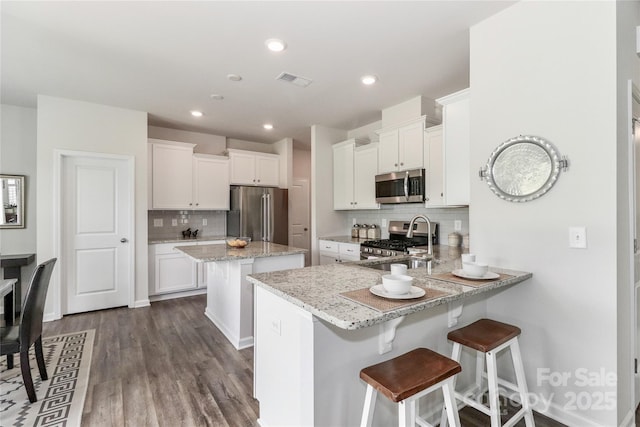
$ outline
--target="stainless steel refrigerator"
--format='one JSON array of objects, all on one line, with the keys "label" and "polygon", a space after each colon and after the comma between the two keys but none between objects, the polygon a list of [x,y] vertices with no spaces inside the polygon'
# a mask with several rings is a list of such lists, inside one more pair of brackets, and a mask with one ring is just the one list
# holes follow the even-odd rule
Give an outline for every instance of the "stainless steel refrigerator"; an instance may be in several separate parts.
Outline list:
[{"label": "stainless steel refrigerator", "polygon": [[227,214],[227,235],[232,236],[246,236],[251,237],[253,241],[266,241],[279,244],[288,245],[288,190],[284,189],[267,187],[231,186],[230,203],[230,209]]}]

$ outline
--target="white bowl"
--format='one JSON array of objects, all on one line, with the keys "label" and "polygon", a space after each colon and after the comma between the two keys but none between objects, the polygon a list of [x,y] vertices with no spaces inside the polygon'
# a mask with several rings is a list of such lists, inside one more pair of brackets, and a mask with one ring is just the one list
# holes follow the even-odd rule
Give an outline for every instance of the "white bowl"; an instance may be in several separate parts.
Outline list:
[{"label": "white bowl", "polygon": [[411,276],[403,275],[382,275],[382,284],[384,288],[388,293],[400,295],[401,294],[405,294],[409,292],[411,288],[413,279]]},{"label": "white bowl", "polygon": [[407,271],[408,267],[408,266],[404,264],[395,263],[390,265],[390,269],[391,275],[405,275]]},{"label": "white bowl", "polygon": [[463,263],[468,262],[475,262],[476,258],[475,254],[472,254],[468,253],[466,254],[461,254],[461,258]]},{"label": "white bowl", "polygon": [[488,271],[488,266],[486,263],[474,262],[463,262],[463,271],[470,276],[477,277],[483,277]]}]

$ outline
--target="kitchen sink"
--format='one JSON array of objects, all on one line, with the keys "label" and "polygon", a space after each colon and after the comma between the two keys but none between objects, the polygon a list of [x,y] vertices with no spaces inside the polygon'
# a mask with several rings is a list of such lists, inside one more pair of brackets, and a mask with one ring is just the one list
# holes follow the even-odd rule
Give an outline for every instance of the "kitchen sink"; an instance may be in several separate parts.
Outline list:
[{"label": "kitchen sink", "polygon": [[[360,264],[361,266],[369,268],[376,269],[384,271],[391,271],[391,264],[401,264],[406,265],[409,269],[422,268],[427,268],[429,260],[424,257],[406,257],[408,258],[387,260],[383,259],[378,259],[370,260],[370,262]],[[438,260],[433,259],[432,262],[438,264]]]}]

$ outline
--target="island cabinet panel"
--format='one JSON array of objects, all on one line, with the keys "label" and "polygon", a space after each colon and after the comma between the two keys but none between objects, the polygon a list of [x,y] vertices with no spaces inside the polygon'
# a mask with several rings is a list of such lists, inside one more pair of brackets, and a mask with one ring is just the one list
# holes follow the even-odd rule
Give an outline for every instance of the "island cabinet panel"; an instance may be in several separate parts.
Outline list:
[{"label": "island cabinet panel", "polygon": [[220,330],[236,349],[241,349],[254,346],[254,294],[253,285],[247,281],[247,275],[252,274],[299,268],[304,267],[304,253],[290,255],[261,257],[257,258],[243,258],[227,261],[214,261],[206,262],[207,278],[207,306],[204,313]]}]

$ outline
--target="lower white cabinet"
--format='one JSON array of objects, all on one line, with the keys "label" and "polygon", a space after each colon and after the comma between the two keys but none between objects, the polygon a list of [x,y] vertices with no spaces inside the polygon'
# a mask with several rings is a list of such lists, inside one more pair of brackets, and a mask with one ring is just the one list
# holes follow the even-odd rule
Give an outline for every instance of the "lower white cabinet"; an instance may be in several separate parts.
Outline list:
[{"label": "lower white cabinet", "polygon": [[203,263],[197,263],[183,253],[174,248],[181,246],[188,246],[208,244],[224,244],[223,240],[217,241],[197,241],[155,244],[149,245],[149,295],[151,296],[202,289],[206,288],[207,281],[206,274],[206,268],[204,268]]},{"label": "lower white cabinet", "polygon": [[352,243],[341,243],[329,240],[319,240],[319,259],[320,265],[330,264],[360,260],[360,245]]}]

